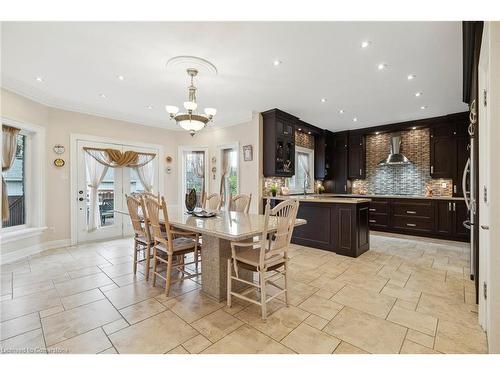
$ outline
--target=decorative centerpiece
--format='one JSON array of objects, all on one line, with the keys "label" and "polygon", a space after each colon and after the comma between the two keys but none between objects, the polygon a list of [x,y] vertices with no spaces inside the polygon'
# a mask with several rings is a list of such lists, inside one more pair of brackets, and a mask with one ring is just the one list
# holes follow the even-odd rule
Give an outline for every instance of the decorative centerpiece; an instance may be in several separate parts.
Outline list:
[{"label": "decorative centerpiece", "polygon": [[325,191],[325,187],[323,185],[319,185],[318,188],[318,192],[319,194],[323,194]]},{"label": "decorative centerpiece", "polygon": [[275,184],[271,185],[271,186],[269,190],[272,196],[275,197],[277,195],[278,189],[277,185]]},{"label": "decorative centerpiece", "polygon": [[191,189],[189,193],[186,194],[185,201],[186,208],[188,212],[188,213],[192,213],[194,210],[196,206],[197,200],[197,196],[195,188]]}]

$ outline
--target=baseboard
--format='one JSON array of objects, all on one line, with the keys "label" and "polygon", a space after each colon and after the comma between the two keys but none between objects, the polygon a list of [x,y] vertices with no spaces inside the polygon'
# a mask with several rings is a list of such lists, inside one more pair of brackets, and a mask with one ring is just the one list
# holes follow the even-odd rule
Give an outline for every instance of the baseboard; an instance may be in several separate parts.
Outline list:
[{"label": "baseboard", "polygon": [[29,256],[31,256],[46,250],[55,249],[70,246],[70,239],[63,239],[61,240],[55,240],[37,244],[30,246],[17,250],[10,252],[4,255],[0,253],[0,264],[5,264],[14,262]]}]

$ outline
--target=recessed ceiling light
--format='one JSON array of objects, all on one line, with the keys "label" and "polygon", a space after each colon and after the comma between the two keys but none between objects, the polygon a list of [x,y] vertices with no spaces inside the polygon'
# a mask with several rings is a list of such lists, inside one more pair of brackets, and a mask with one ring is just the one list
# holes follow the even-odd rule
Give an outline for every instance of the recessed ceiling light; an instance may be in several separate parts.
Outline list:
[{"label": "recessed ceiling light", "polygon": [[416,78],[416,75],[414,74],[409,74],[407,77],[408,80],[412,80]]},{"label": "recessed ceiling light", "polygon": [[300,129],[299,127],[298,131],[302,131],[301,127]]},{"label": "recessed ceiling light", "polygon": [[356,122],[359,120],[356,118],[357,117],[353,118],[353,120],[351,121]]},{"label": "recessed ceiling light", "polygon": [[321,98],[321,102],[323,103],[327,102],[327,99],[325,98]]},{"label": "recessed ceiling light", "polygon": [[415,95],[415,97],[419,97],[422,96],[422,92],[416,92]]},{"label": "recessed ceiling light", "polygon": [[376,135],[379,135],[381,133],[379,132],[375,132]]},{"label": "recessed ceiling light", "polygon": [[118,80],[123,81],[125,79],[123,75],[117,75],[117,77],[116,77]]},{"label": "recessed ceiling light", "polygon": [[412,127],[413,130],[417,130],[416,129],[415,125],[414,127]]},{"label": "recessed ceiling light", "polygon": [[361,48],[366,48],[370,46],[372,42],[370,41],[363,41],[361,44]]},{"label": "recessed ceiling light", "polygon": [[40,83],[44,81],[44,79],[42,77],[38,76],[35,78],[37,82],[41,82]]},{"label": "recessed ceiling light", "polygon": [[424,105],[424,106],[419,107],[421,108],[419,109],[424,110],[428,107]]},{"label": "recessed ceiling light", "polygon": [[279,66],[281,63],[282,65],[282,61],[277,59],[273,61],[273,65],[275,66]]},{"label": "recessed ceiling light", "polygon": [[340,114],[344,114],[342,113],[346,112],[342,109],[340,109],[339,112]]},{"label": "recessed ceiling light", "polygon": [[311,133],[312,132],[308,131],[308,135],[311,135]]},{"label": "recessed ceiling light", "polygon": [[105,94],[100,94],[99,96],[104,99],[107,97]]},{"label": "recessed ceiling light", "polygon": [[383,63],[379,63],[381,64],[378,64],[377,68],[379,69],[377,70],[383,70],[387,68],[387,64]]},{"label": "recessed ceiling light", "polygon": [[152,110],[154,107],[152,105],[148,105],[147,108],[147,109]]}]

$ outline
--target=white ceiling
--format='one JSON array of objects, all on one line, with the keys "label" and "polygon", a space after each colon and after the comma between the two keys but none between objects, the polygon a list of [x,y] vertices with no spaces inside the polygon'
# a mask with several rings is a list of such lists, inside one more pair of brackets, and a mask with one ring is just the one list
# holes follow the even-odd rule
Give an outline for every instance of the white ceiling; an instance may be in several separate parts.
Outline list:
[{"label": "white ceiling", "polygon": [[[146,125],[175,128],[164,110],[165,103],[181,106],[186,97],[187,77],[184,73],[166,71],[165,63],[171,58],[180,55],[195,55],[211,61],[219,69],[216,76],[200,75],[195,83],[198,87],[198,102],[200,107],[211,106],[218,109],[215,126],[233,125],[250,120],[252,111],[262,111],[276,107],[295,115],[314,125],[333,130],[350,129],[459,112],[468,109],[461,101],[462,78],[461,73],[461,22],[259,22],[255,23],[227,22],[204,23],[146,22],[63,23],[3,22],[1,60],[2,86],[51,106],[125,120]],[[368,48],[362,49],[359,44],[365,39],[373,42]],[[389,64],[387,69],[380,71],[376,68],[379,63]],[[412,72],[417,78],[409,82],[406,76]],[[284,62],[277,67],[272,64],[275,58]],[[124,75],[124,81],[117,80],[116,75]],[[43,77],[43,83],[35,81],[37,76]],[[418,90],[424,94],[418,98],[414,95]],[[320,98],[327,98],[327,103],[321,103]],[[345,114],[338,114],[339,109],[345,109]],[[423,105],[429,106],[425,111],[419,108]]]}]

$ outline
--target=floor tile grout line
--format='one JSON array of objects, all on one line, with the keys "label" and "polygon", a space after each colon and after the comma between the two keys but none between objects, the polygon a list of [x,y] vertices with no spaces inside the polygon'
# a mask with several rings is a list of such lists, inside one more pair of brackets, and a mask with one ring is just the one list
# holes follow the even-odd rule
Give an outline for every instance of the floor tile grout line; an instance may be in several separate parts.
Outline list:
[{"label": "floor tile grout line", "polygon": [[40,323],[40,327],[42,335],[44,342],[46,353],[49,354],[49,353],[46,340],[45,333],[42,322],[40,314],[40,312],[38,312],[38,315]]}]

